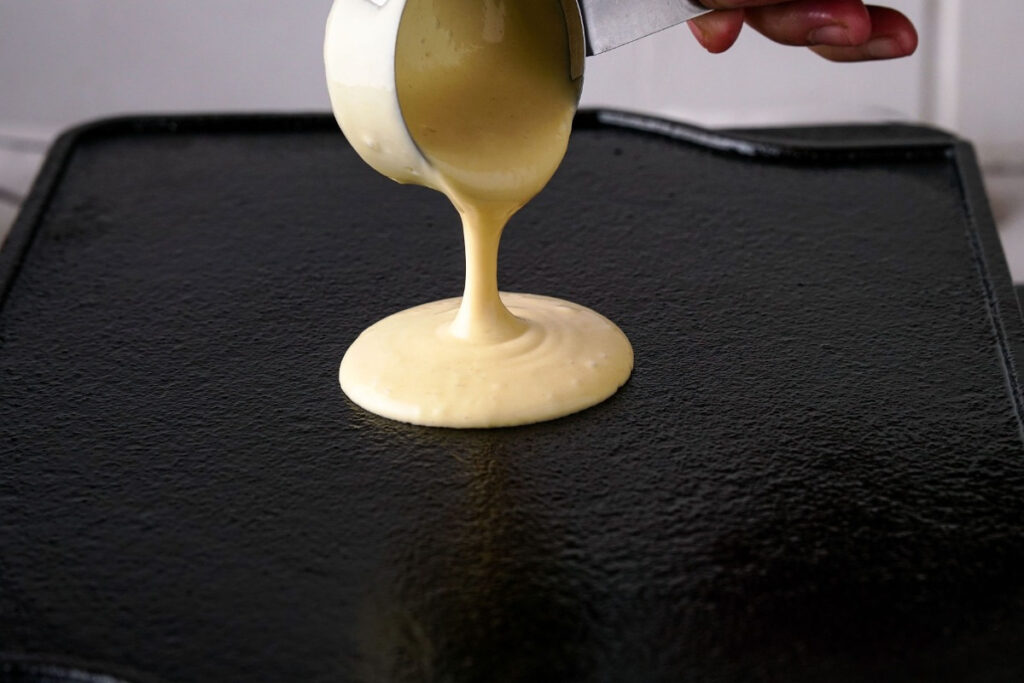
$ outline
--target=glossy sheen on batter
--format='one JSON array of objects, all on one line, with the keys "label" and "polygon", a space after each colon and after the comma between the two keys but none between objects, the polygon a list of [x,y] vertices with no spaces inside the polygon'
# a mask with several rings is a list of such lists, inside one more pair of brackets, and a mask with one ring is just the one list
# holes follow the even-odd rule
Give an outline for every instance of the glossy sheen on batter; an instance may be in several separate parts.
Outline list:
[{"label": "glossy sheen on batter", "polygon": [[[380,125],[353,125],[371,116],[362,106],[380,109],[386,97],[366,84],[332,83],[331,94],[340,123],[358,151],[379,170],[403,182],[417,182],[445,192],[461,215],[466,246],[466,279],[463,297],[419,306],[388,317],[363,332],[346,353],[340,368],[341,387],[354,402],[379,415],[416,424],[452,427],[492,427],[518,425],[560,417],[593,405],[612,395],[628,379],[633,363],[632,349],[623,333],[603,316],[577,305],[543,296],[499,293],[497,283],[498,245],[507,220],[545,186],[565,155],[579,94],[580,79],[572,80],[567,22],[558,0],[407,0],[400,19],[394,51],[394,94],[405,126],[393,136],[383,135]],[[425,169],[398,159],[411,144],[426,162]],[[327,51],[330,80],[332,47],[329,29]]]}]

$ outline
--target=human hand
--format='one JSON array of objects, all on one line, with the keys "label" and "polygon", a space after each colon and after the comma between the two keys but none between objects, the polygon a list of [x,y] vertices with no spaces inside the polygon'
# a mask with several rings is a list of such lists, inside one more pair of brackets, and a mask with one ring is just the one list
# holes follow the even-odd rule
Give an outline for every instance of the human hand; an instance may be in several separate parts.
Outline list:
[{"label": "human hand", "polygon": [[724,52],[735,43],[745,22],[770,39],[785,45],[806,46],[821,56],[832,61],[844,62],[886,59],[908,56],[916,50],[918,42],[917,32],[908,18],[892,8],[868,6],[861,0],[702,0],[703,5],[718,10],[689,22],[692,31],[700,43],[712,53]]}]

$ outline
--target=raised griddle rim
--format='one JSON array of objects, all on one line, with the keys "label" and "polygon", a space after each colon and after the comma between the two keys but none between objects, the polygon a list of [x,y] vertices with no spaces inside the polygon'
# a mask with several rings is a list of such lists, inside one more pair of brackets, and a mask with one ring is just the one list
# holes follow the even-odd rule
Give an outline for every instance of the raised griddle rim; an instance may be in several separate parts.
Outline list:
[{"label": "raised griddle rim", "polygon": [[[763,129],[715,130],[627,111],[586,109],[579,112],[573,125],[578,129],[618,128],[702,148],[715,153],[758,162],[827,166],[887,163],[895,164],[946,161],[953,164],[956,174],[955,190],[959,192],[965,215],[965,234],[973,254],[979,278],[979,290],[985,302],[1018,424],[1024,438],[1024,391],[1021,387],[1019,363],[1024,357],[1024,324],[972,144],[938,129],[919,125],[895,124]],[[318,132],[337,130],[334,118],[324,113],[293,114],[186,114],[126,116],[102,119],[76,126],[62,134],[52,145],[0,253],[0,309],[1,313],[46,211],[77,147],[91,139],[114,135]],[[843,139],[814,139],[814,131],[847,130],[858,133]]]}]

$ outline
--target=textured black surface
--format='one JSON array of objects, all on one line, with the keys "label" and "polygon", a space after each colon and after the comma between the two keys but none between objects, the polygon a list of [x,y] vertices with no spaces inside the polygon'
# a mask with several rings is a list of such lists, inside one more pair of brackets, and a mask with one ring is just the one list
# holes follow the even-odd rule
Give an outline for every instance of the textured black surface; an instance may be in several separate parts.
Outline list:
[{"label": "textured black surface", "polygon": [[86,662],[130,678],[169,681],[717,681],[1020,680],[1024,672],[1024,471],[1016,369],[1021,322],[969,147],[931,131],[903,127],[761,132],[732,137],[661,126],[692,141],[607,127],[586,116],[551,187],[512,222],[502,252],[503,288],[565,297],[600,310],[627,331],[638,357],[633,379],[607,404],[556,422],[511,430],[462,432],[401,426],[369,415],[347,403],[336,383],[336,365],[357,332],[387,312],[460,292],[462,259],[456,216],[441,196],[421,188],[400,188],[363,166],[327,117],[158,119],[107,123],[61,141],[0,260],[0,554],[0,650],[11,656]]}]

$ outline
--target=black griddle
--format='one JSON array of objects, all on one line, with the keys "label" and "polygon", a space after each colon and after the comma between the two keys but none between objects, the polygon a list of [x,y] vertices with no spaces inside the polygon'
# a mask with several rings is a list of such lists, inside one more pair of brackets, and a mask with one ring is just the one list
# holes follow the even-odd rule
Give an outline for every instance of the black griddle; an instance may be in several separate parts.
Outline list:
[{"label": "black griddle", "polygon": [[462,254],[456,215],[439,193],[393,184],[362,164],[327,115],[123,118],[77,129],[58,141],[0,257],[0,655],[7,680],[56,680],[72,668],[134,681],[1019,681],[1024,673],[1024,457],[1019,369],[1024,330],[970,145],[936,130],[892,125],[716,132],[612,111],[581,113],[567,158],[550,186],[511,222],[502,251],[502,288],[563,297],[594,308],[618,323],[633,342],[638,363],[631,381],[608,403],[556,422],[496,431],[451,431],[408,426],[373,417],[347,402],[336,382],[337,363],[356,334],[386,313],[461,292]]}]

